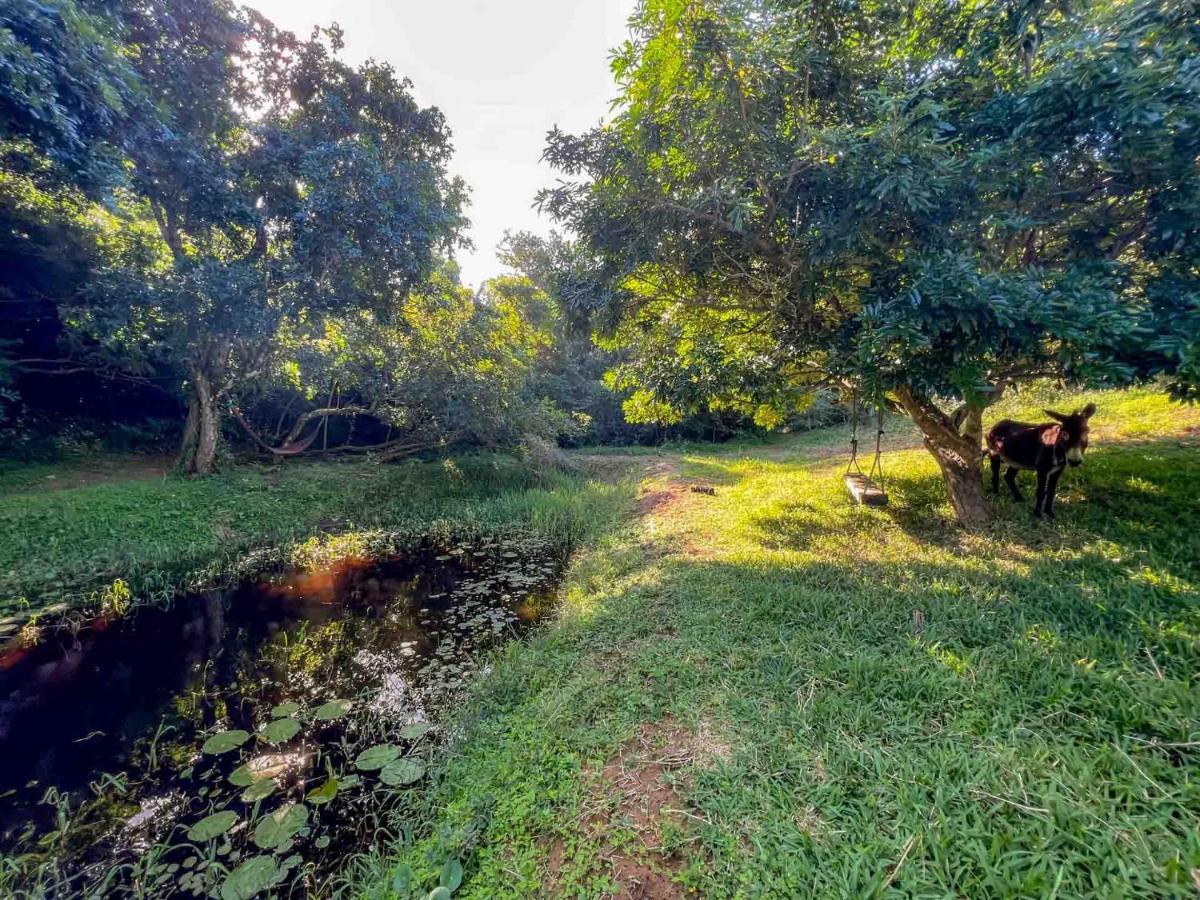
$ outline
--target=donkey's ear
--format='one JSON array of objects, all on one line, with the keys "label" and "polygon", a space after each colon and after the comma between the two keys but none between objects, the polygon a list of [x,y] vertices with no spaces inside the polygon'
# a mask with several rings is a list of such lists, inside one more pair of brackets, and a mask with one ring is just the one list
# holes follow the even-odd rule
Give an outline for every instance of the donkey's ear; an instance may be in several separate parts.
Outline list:
[{"label": "donkey's ear", "polygon": [[1066,415],[1047,409],[1043,410],[1047,416],[1061,423],[1065,421],[1068,417]]},{"label": "donkey's ear", "polygon": [[1097,412],[1097,408],[1095,403],[1090,402],[1081,410],[1081,414],[1085,419],[1089,419]]}]

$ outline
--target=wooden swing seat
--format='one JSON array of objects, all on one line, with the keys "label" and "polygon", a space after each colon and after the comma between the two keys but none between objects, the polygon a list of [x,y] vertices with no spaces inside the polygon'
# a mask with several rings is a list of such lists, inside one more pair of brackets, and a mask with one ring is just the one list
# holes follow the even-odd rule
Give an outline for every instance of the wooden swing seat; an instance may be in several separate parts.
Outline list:
[{"label": "wooden swing seat", "polygon": [[843,477],[848,491],[856,503],[867,506],[876,507],[886,506],[888,502],[888,494],[867,476],[856,472],[850,472]]}]

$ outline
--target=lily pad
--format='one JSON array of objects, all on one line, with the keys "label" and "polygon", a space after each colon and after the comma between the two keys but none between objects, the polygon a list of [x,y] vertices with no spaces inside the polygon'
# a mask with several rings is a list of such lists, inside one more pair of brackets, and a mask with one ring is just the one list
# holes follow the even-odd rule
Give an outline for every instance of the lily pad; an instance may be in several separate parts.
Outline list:
[{"label": "lily pad", "polygon": [[430,724],[423,722],[418,722],[407,725],[399,731],[399,736],[406,740],[413,741],[419,739],[430,731],[432,727]]},{"label": "lily pad", "polygon": [[208,738],[202,747],[202,752],[213,755],[219,755],[238,748],[250,738],[249,733],[243,730],[231,730],[216,734]]},{"label": "lily pad", "polygon": [[403,758],[395,760],[384,767],[380,773],[381,781],[387,785],[394,786],[410,784],[419,780],[424,776],[426,770],[424,764],[409,758]]},{"label": "lily pad", "polygon": [[354,704],[352,700],[344,699],[335,699],[322,704],[316,711],[316,718],[323,721],[329,721],[337,719],[345,715],[352,709]]},{"label": "lily pad", "polygon": [[401,894],[407,893],[414,884],[416,880],[414,871],[410,865],[406,863],[400,865],[395,871],[392,882],[392,887],[395,892]]},{"label": "lily pad", "polygon": [[249,858],[232,871],[221,887],[221,900],[249,900],[257,894],[272,887],[276,883],[279,873],[274,857],[264,855]]},{"label": "lily pad", "polygon": [[238,816],[236,812],[226,810],[214,813],[200,820],[191,826],[187,833],[188,839],[195,842],[205,842],[216,838],[228,832],[238,820]]},{"label": "lily pad", "polygon": [[275,717],[288,717],[296,714],[301,708],[300,704],[293,702],[284,702],[273,707],[270,714]]},{"label": "lily pad", "polygon": [[394,745],[388,744],[382,744],[373,746],[363,751],[356,757],[355,764],[358,769],[365,771],[380,770],[399,757],[400,749]]},{"label": "lily pad", "polygon": [[295,736],[300,729],[300,723],[294,718],[280,718],[270,722],[259,730],[259,738],[267,743],[274,745],[285,742]]},{"label": "lily pad", "polygon": [[318,787],[308,792],[306,799],[311,803],[315,805],[323,805],[333,800],[337,795],[339,788],[339,783],[336,778],[330,777]]},{"label": "lily pad", "polygon": [[462,882],[463,876],[463,868],[461,862],[457,859],[450,859],[442,867],[439,874],[439,885],[452,893],[458,889]]},{"label": "lily pad", "polygon": [[263,817],[258,823],[253,834],[253,841],[260,849],[273,850],[290,841],[307,823],[309,816],[308,807],[303,804],[287,804]]},{"label": "lily pad", "polygon": [[272,778],[265,778],[255,781],[242,793],[241,798],[244,802],[251,803],[264,799],[274,793],[277,787],[276,781]]},{"label": "lily pad", "polygon": [[252,770],[249,764],[243,764],[234,770],[228,777],[228,781],[232,784],[239,787],[248,787],[254,783],[258,779]]}]

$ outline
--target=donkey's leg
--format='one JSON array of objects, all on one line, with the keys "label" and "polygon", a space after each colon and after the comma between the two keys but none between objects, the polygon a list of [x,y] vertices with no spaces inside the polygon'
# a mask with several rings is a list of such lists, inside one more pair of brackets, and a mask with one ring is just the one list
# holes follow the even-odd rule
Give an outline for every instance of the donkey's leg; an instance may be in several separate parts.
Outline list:
[{"label": "donkey's leg", "polygon": [[1043,507],[1046,495],[1048,472],[1042,469],[1038,469],[1037,474],[1037,483],[1035,499],[1035,505],[1033,515],[1040,518],[1043,512]]},{"label": "donkey's leg", "polygon": [[992,489],[993,493],[998,495],[1000,490],[999,486],[1001,465],[1001,461],[998,455],[990,455],[990,460],[992,476]]},{"label": "donkey's leg", "polygon": [[1016,467],[1010,466],[1005,473],[1005,481],[1010,490],[1014,501],[1022,501],[1024,498],[1017,484],[1016,480],[1018,473]]},{"label": "donkey's leg", "polygon": [[1046,494],[1044,500],[1044,513],[1047,518],[1054,519],[1054,514],[1053,507],[1055,499],[1056,490],[1062,470],[1058,469],[1050,473],[1047,479]]}]

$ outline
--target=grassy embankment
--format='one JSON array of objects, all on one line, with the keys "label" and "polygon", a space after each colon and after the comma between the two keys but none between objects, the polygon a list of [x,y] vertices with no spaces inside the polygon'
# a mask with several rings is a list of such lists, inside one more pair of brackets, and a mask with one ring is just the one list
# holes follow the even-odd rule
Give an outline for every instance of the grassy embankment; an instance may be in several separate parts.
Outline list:
[{"label": "grassy embankment", "polygon": [[[363,463],[299,463],[282,467],[242,466],[198,482],[172,477],[119,481],[64,490],[35,491],[24,468],[9,467],[0,479],[0,619],[62,605],[74,606],[126,600],[126,591],[111,587],[120,578],[135,602],[150,602],[276,561],[303,563],[328,556],[380,553],[418,533],[530,529],[565,545],[603,527],[617,512],[630,489],[543,472],[510,457],[480,455],[430,463],[416,462],[385,466]],[[55,470],[38,466],[35,485]]]},{"label": "grassy embankment", "polygon": [[[855,508],[844,497],[834,435],[802,435],[778,445],[650,456],[639,517],[580,556],[571,569],[561,617],[528,642],[510,646],[478,691],[456,752],[445,760],[412,842],[361,860],[350,886],[370,896],[427,896],[444,861],[461,858],[467,874],[455,897],[742,896],[1194,897],[1200,867],[1200,410],[1181,410],[1150,391],[1093,395],[1100,405],[1087,464],[1063,477],[1056,526],[1030,522],[1030,504],[996,499],[997,522],[987,534],[965,535],[953,528],[933,461],[920,449],[896,449],[885,460],[892,505],[884,511]],[[689,481],[715,486],[713,497],[686,491]],[[902,431],[890,446],[913,445]]]}]

